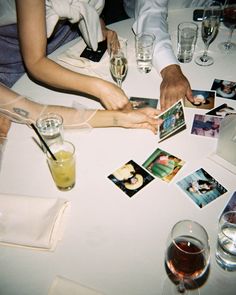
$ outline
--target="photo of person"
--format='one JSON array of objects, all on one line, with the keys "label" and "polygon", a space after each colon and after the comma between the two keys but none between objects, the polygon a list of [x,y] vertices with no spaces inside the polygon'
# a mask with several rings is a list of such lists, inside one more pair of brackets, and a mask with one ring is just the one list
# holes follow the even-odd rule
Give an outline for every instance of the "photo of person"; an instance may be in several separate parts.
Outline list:
[{"label": "photo of person", "polygon": [[151,175],[136,163],[132,160],[129,161],[107,177],[124,192],[130,197],[131,197],[139,191],[154,179],[155,178]]},{"label": "photo of person", "polygon": [[235,191],[227,203],[221,214],[219,218],[225,213],[229,211],[236,211],[236,193]]},{"label": "photo of person", "polygon": [[236,82],[235,82],[224,80],[215,79],[212,85],[211,90],[215,90],[216,92],[216,96],[222,97],[223,98],[236,100]]},{"label": "photo of person", "polygon": [[183,103],[182,99],[175,104],[173,106],[163,113],[158,117],[161,122],[160,126],[159,127],[159,142],[172,135],[185,128],[186,127],[185,120],[184,112]]},{"label": "photo of person", "polygon": [[148,107],[156,108],[158,103],[158,99],[147,98],[135,97],[130,97],[129,101],[130,101],[131,104],[133,109],[138,109]]},{"label": "photo of person", "polygon": [[227,104],[223,104],[213,109],[206,113],[208,115],[218,116],[224,118],[225,116],[232,115],[232,114],[236,115],[236,110],[232,107]]},{"label": "photo of person", "polygon": [[220,196],[227,192],[227,189],[226,189],[215,179],[207,172],[202,168],[201,168],[196,171],[181,180],[177,182],[177,184],[195,203],[197,205],[201,208],[205,206]]},{"label": "photo of person", "polygon": [[155,176],[169,183],[177,173],[178,173],[185,163],[184,161],[158,148],[157,148],[143,164],[142,166],[152,173]]},{"label": "photo of person", "polygon": [[215,99],[215,93],[214,91],[196,90],[192,90],[193,100],[195,101],[191,102],[185,98],[184,101],[184,106],[187,107],[194,108],[207,109],[211,109],[214,107]]},{"label": "photo of person", "polygon": [[209,115],[205,115],[195,114],[193,120],[192,128],[191,130],[191,134],[196,135],[205,136],[207,137],[218,138],[220,126],[220,121],[221,123],[222,118],[214,116]]}]

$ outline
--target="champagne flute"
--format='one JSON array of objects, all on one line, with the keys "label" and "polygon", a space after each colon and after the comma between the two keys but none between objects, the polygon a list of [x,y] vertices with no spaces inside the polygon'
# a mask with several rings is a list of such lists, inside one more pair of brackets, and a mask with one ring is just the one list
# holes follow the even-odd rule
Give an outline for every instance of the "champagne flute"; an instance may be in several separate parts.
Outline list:
[{"label": "champagne flute", "polygon": [[188,294],[191,288],[191,294],[199,294],[199,290],[195,280],[201,277],[207,270],[209,266],[210,256],[210,250],[207,233],[203,227],[197,222],[190,220],[182,220],[175,224],[167,240],[167,248],[165,258],[165,262],[168,269],[175,279],[177,285],[174,284],[168,279],[163,288],[163,294],[167,295],[178,294]]},{"label": "champagne flute", "polygon": [[122,83],[123,81],[126,76],[128,70],[127,51],[127,41],[125,40],[119,40],[118,44],[117,42],[109,44],[110,62],[110,71],[113,78],[116,82],[117,84],[120,88],[122,87]]},{"label": "champagne flute", "polygon": [[232,43],[232,36],[233,32],[236,27],[236,0],[226,0],[225,4],[223,8],[223,22],[226,27],[230,29],[229,30],[228,40],[224,42],[219,44],[219,48],[225,52],[228,53],[233,51],[236,50],[236,44]]},{"label": "champagne flute", "polygon": [[207,2],[206,6],[205,6],[203,14],[203,18],[201,28],[201,34],[205,47],[203,54],[197,57],[195,60],[196,63],[201,66],[208,66],[213,64],[214,63],[214,59],[210,56],[208,55],[208,51],[209,45],[213,42],[216,37],[217,36],[220,23],[220,18],[222,10],[221,9],[221,4],[217,1],[209,1],[211,2]]}]

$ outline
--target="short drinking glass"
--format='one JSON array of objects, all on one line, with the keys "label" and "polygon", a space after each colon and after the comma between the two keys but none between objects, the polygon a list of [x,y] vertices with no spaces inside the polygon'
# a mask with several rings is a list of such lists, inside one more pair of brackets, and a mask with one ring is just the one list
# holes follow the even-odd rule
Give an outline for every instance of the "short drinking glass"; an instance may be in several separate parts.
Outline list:
[{"label": "short drinking glass", "polygon": [[152,67],[153,50],[154,48],[155,37],[153,34],[144,32],[135,36],[136,56],[137,66],[139,71],[143,73],[148,73],[151,71]]},{"label": "short drinking glass", "polygon": [[[63,119],[59,114],[51,113],[47,113],[42,115],[38,118],[36,122],[36,126],[38,130],[47,144],[50,145],[55,142],[62,143],[63,139]],[[45,152],[47,151],[46,150],[43,146]]]},{"label": "short drinking glass", "polygon": [[178,60],[182,63],[186,63],[191,62],[195,48],[196,43],[198,34],[198,27],[195,23],[191,22],[183,22],[178,25],[178,35],[177,50],[177,54]]},{"label": "short drinking glass", "polygon": [[236,271],[236,211],[228,211],[222,215],[219,221],[218,230],[218,237],[216,255],[216,260],[219,265],[224,269],[230,271]]},{"label": "short drinking glass", "polygon": [[50,153],[47,152],[47,158],[49,167],[54,181],[56,185],[59,190],[65,191],[69,190],[73,188],[75,184],[76,171],[75,164],[75,149],[74,145],[70,142],[66,141],[63,141],[63,143],[54,143],[49,146],[50,149],[53,155],[55,156],[56,160],[51,157]]}]

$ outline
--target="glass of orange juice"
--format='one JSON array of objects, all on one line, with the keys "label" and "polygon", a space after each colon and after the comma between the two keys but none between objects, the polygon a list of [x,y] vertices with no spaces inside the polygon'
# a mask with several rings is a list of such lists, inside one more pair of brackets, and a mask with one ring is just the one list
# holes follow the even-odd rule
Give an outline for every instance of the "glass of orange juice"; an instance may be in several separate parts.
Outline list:
[{"label": "glass of orange juice", "polygon": [[75,148],[73,144],[71,142],[67,141],[63,141],[62,143],[54,143],[49,146],[50,149],[54,156],[55,156],[56,160],[52,158],[50,154],[47,151],[47,159],[50,170],[54,181],[58,189],[62,191],[67,191],[73,188],[75,184],[76,169],[75,168]]}]

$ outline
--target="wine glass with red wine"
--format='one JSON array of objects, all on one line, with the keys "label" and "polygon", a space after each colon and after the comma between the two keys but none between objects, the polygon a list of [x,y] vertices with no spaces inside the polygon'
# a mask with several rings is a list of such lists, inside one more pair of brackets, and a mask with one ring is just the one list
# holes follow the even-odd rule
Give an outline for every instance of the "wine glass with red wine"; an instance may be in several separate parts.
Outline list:
[{"label": "wine glass with red wine", "polygon": [[165,256],[165,262],[167,269],[170,274],[171,280],[168,278],[163,287],[163,294],[173,295],[174,294],[200,294],[200,292],[196,280],[205,274],[208,269],[210,260],[210,249],[208,239],[208,235],[205,229],[197,222],[190,220],[182,220],[175,224],[171,231],[167,241],[167,248]]},{"label": "wine glass with red wine", "polygon": [[229,28],[229,33],[227,41],[220,43],[219,47],[225,52],[228,53],[236,50],[236,44],[231,42],[233,32],[236,27],[236,0],[226,0],[225,4],[223,8],[223,22],[226,27]]}]

